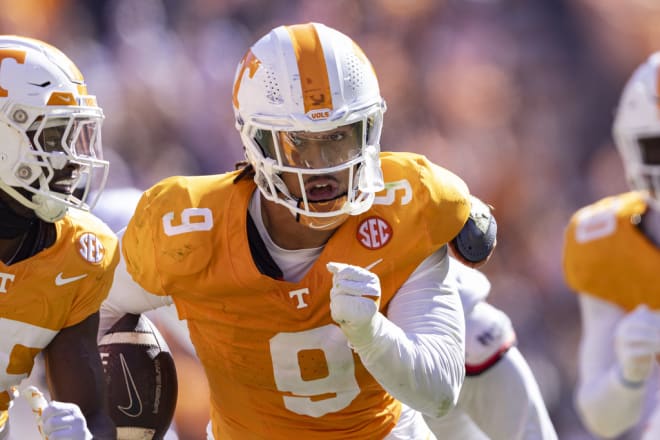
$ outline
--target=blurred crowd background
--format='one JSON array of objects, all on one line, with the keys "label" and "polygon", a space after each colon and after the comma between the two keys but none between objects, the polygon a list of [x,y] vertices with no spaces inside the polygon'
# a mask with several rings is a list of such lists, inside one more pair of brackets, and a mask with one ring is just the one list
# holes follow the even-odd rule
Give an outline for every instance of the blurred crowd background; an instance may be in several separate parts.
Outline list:
[{"label": "blurred crowd background", "polygon": [[[105,156],[112,161],[109,188],[132,186],[142,190],[168,175],[217,173],[229,170],[242,158],[242,147],[233,123],[231,88],[236,65],[251,44],[276,25],[319,21],[348,34],[363,48],[375,67],[387,105],[381,148],[420,152],[463,177],[475,195],[494,206],[499,225],[498,250],[484,269],[494,286],[489,300],[509,314],[516,328],[520,348],[534,370],[561,440],[590,439],[577,419],[573,403],[580,321],[575,295],[566,288],[561,271],[561,249],[564,228],[574,210],[603,196],[628,190],[620,161],[611,139],[610,126],[620,90],[631,71],[660,45],[660,1],[654,0],[122,0],[0,0],[2,32],[37,37],[58,46],[78,64],[106,114],[103,136]],[[193,414],[206,404],[194,382],[182,384],[182,411],[176,416],[181,438],[202,438],[205,423]],[[493,404],[507,404],[505,396]]]}]

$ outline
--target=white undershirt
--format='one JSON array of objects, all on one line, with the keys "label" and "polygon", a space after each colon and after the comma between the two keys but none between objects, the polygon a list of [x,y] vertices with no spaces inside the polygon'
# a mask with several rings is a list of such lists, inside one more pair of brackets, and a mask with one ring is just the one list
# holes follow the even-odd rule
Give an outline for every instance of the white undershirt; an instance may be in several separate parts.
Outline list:
[{"label": "white undershirt", "polygon": [[284,281],[297,282],[301,280],[313,265],[316,260],[322,252],[323,247],[305,249],[291,250],[284,249],[273,242],[265,227],[262,217],[260,191],[254,191],[249,207],[249,212],[260,235],[270,255],[282,272]]}]

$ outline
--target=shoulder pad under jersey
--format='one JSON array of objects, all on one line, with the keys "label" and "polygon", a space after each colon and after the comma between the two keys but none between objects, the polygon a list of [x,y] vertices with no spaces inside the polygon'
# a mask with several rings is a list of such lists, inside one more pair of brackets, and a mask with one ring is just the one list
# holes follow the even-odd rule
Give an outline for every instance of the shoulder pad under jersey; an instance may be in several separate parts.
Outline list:
[{"label": "shoulder pad under jersey", "polygon": [[412,153],[390,152],[381,154],[381,162],[385,179],[385,192],[378,193],[373,205],[391,205],[395,199],[404,207],[410,203],[416,203],[421,210],[420,215],[429,220],[420,223],[420,232],[428,236],[431,242],[446,244],[458,233],[465,223],[470,213],[470,197],[468,187],[461,178],[449,171],[431,162],[424,156]]},{"label": "shoulder pad under jersey", "polygon": [[643,263],[656,261],[657,249],[644,238],[634,222],[635,218],[639,219],[646,209],[646,204],[641,195],[635,191],[606,198],[578,210],[572,217],[565,231],[563,253],[563,267],[565,279],[569,287],[576,292],[587,292],[617,303],[627,309],[634,307],[637,299],[631,290],[637,290],[635,283],[642,282],[640,277],[631,277],[631,273],[643,274],[644,270],[640,267],[639,262]]},{"label": "shoulder pad under jersey", "polygon": [[226,175],[185,177],[178,176],[165,179],[144,192],[122,238],[122,251],[126,261],[127,270],[140,285],[148,291],[157,294],[165,294],[163,283],[170,277],[193,275],[204,269],[210,261],[214,244],[214,228],[220,219],[218,213],[223,211],[223,193],[231,184],[234,175]]},{"label": "shoulder pad under jersey", "polygon": [[70,209],[60,225],[61,229],[59,240],[66,236],[75,241],[78,249],[78,253],[85,260],[93,264],[89,267],[103,272],[109,269],[114,270],[119,258],[119,245],[117,237],[113,231],[99,218],[89,212],[76,209]]},{"label": "shoulder pad under jersey", "polygon": [[478,302],[472,309],[466,320],[466,375],[471,376],[478,375],[486,371],[498,362],[516,342],[516,337],[509,317],[502,311],[485,302]]}]

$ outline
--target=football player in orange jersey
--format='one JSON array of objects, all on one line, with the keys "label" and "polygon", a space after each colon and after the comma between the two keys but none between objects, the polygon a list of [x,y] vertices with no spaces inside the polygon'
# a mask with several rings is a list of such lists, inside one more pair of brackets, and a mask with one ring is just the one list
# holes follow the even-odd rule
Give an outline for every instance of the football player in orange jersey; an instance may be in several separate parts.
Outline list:
[{"label": "football player in orange jersey", "polygon": [[484,263],[495,246],[496,225],[487,206],[471,196],[462,179],[415,153],[380,153],[379,141],[385,107],[373,67],[361,49],[348,36],[318,23],[276,27],[250,48],[237,68],[232,97],[237,125],[245,150],[246,162],[240,170],[219,175],[167,178],[146,191],[122,236],[122,257],[109,298],[102,307],[102,331],[125,312],[138,313],[174,302],[180,318],[186,320],[196,352],[205,369],[211,394],[209,439],[246,439],[434,439],[422,415],[443,416],[455,405],[464,377],[465,321],[455,285],[444,280],[448,270],[448,242],[470,264]]},{"label": "football player in orange jersey", "polygon": [[579,378],[576,396],[578,412],[589,431],[602,437],[613,438],[627,431],[647,429],[644,439],[660,439],[660,414],[656,414],[652,427],[642,428],[640,422],[650,413],[646,407],[647,393],[654,390],[652,374],[657,368],[657,356],[660,352],[660,284],[658,274],[660,265],[660,110],[658,98],[660,94],[660,53],[655,53],[636,69],[623,90],[613,124],[613,136],[631,186],[632,192],[607,197],[574,213],[566,230],[563,262],[566,281],[570,287],[578,293],[583,325],[579,357]]},{"label": "football player in orange jersey", "polygon": [[0,438],[11,438],[10,428],[12,399],[18,394],[21,381],[30,374],[37,354],[43,352],[52,402],[40,401],[37,424],[45,439],[116,439],[116,430],[105,410],[105,395],[101,361],[96,346],[100,305],[107,295],[119,257],[117,238],[105,224],[88,212],[94,200],[87,200],[91,191],[102,188],[107,176],[108,163],[102,159],[100,133],[103,114],[94,96],[88,95],[83,77],[71,60],[57,49],[41,41],[17,36],[0,36]]}]

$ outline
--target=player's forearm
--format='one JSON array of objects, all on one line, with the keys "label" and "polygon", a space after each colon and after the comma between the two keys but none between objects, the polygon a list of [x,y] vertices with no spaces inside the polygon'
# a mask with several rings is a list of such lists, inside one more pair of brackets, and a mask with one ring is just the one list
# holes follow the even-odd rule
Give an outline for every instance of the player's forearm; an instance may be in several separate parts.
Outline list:
[{"label": "player's forearm", "polygon": [[149,293],[137,284],[126,270],[125,263],[122,258],[115,272],[113,284],[108,296],[101,306],[100,313],[100,321],[98,335],[99,340],[110,328],[117,320],[127,313],[140,314],[172,303],[171,297],[167,296],[160,296]]},{"label": "player's forearm", "polygon": [[407,334],[399,327],[379,313],[374,318],[372,334],[349,339],[367,369],[385,389],[397,399],[422,412],[437,417],[445,414],[456,404],[465,373],[462,339],[457,330],[456,335],[422,334]]},{"label": "player's forearm", "polygon": [[610,370],[600,376],[592,379],[588,382],[579,385],[577,396],[577,407],[587,428],[593,433],[605,438],[616,437],[635,425],[639,420],[642,414],[643,403],[645,391],[643,386],[631,387],[624,384],[621,380],[617,367],[613,366]]}]

